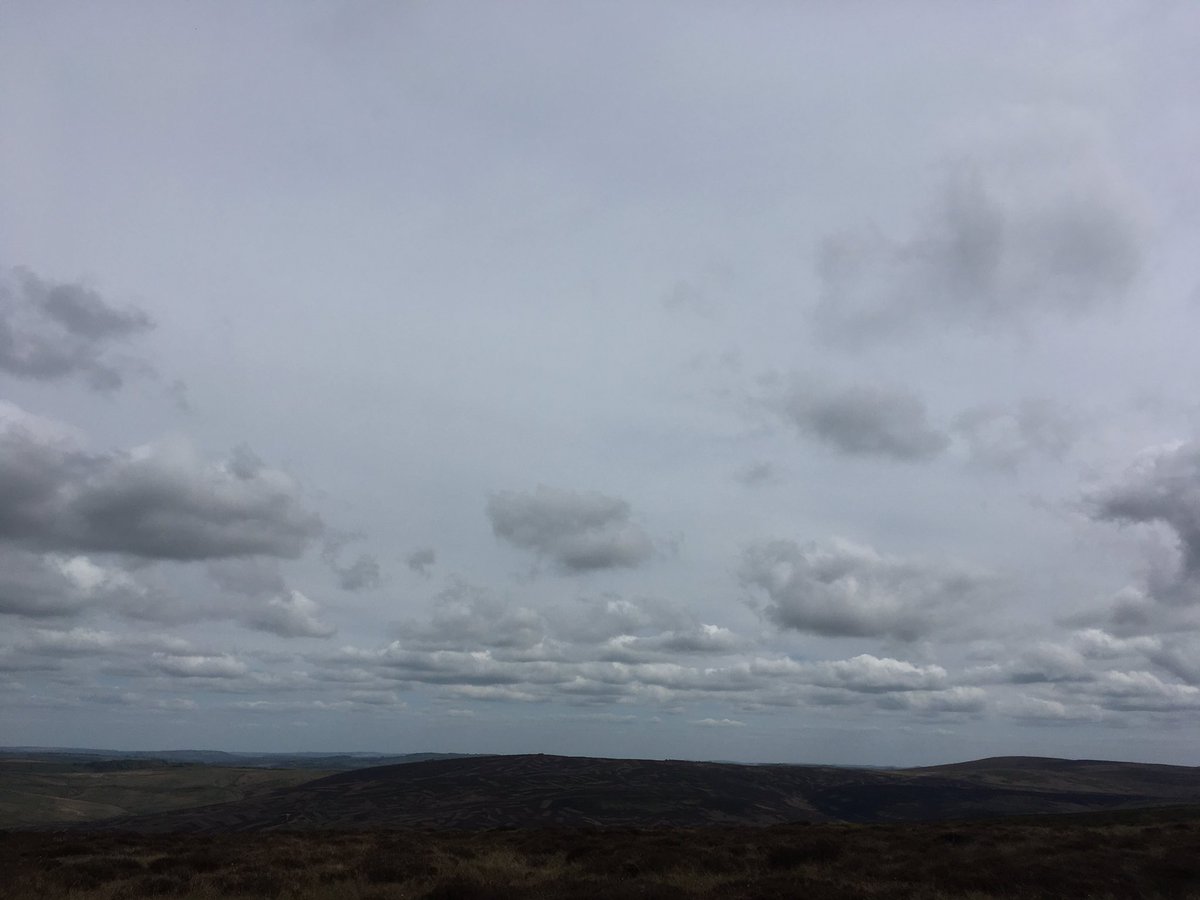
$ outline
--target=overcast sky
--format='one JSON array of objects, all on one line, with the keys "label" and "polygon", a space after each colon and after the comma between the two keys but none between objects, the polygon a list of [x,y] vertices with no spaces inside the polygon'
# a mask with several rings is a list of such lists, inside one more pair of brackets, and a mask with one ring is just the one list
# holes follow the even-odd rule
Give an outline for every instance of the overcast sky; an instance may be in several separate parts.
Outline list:
[{"label": "overcast sky", "polygon": [[1200,224],[1199,9],[1192,3],[260,2],[0,2],[0,744],[154,748],[514,752],[896,765],[1023,753],[1200,764]]}]

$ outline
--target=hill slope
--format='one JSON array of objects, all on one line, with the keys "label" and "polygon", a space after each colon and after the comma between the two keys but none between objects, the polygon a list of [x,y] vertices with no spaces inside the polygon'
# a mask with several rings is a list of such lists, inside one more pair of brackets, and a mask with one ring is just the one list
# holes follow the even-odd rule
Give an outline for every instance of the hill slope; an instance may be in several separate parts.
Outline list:
[{"label": "hill slope", "polygon": [[231,803],[107,821],[101,827],[145,831],[197,831],[218,832],[279,829],[429,827],[476,828],[576,825],[633,826],[681,826],[839,821],[854,822],[922,821],[1004,815],[1099,811],[1200,802],[1200,769],[1086,761],[1002,759],[923,769],[873,770],[799,766],[761,766],[675,761],[620,760],[528,755],[439,760],[349,771]]},{"label": "hill slope", "polygon": [[299,769],[249,769],[193,765],[174,766],[136,761],[127,764],[92,763],[82,766],[36,760],[0,759],[0,829],[67,824],[245,799],[309,780],[326,773]]}]

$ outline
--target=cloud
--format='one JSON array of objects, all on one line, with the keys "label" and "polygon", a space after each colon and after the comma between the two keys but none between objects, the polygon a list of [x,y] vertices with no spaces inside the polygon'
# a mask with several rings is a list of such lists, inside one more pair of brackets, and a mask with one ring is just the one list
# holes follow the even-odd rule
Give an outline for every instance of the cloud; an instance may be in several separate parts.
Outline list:
[{"label": "cloud", "polygon": [[996,705],[1000,711],[1016,719],[1036,724],[1070,723],[1084,721],[1097,721],[1103,717],[1103,711],[1093,704],[1084,705],[1022,694],[1014,698],[1005,700]]},{"label": "cloud", "polygon": [[435,596],[433,613],[428,622],[419,624],[408,623],[398,630],[411,643],[430,649],[459,649],[479,647],[524,650],[537,646],[547,638],[548,624],[540,612],[492,596],[485,590],[459,580]]},{"label": "cloud", "polygon": [[47,282],[25,269],[0,271],[0,371],[22,379],[52,381],[81,376],[94,389],[109,390],[120,387],[131,366],[130,361],[116,358],[109,352],[113,344],[151,329],[154,323],[146,312],[134,306],[119,308],[110,304],[94,291],[78,284]]},{"label": "cloud", "polygon": [[746,722],[727,718],[715,719],[717,718],[703,718],[705,719],[695,720],[690,723],[696,725],[703,727],[734,728],[745,727]]},{"label": "cloud", "polygon": [[730,653],[745,646],[746,641],[727,628],[711,624],[701,623],[694,627],[670,632],[664,635],[657,643],[663,650],[680,653]]},{"label": "cloud", "polygon": [[118,665],[121,669],[144,674],[144,663],[149,653],[164,656],[188,656],[195,652],[185,640],[168,635],[119,633],[93,628],[73,628],[66,630],[37,628],[24,633],[6,634],[10,641],[0,646],[0,670],[15,671],[64,671],[72,662],[97,658],[102,660],[109,671]]},{"label": "cloud", "polygon": [[611,594],[593,598],[584,598],[574,607],[559,607],[555,619],[556,630],[566,639],[576,643],[599,644],[621,635],[647,636],[689,627],[692,622],[684,612],[669,603],[649,598],[627,598]]},{"label": "cloud", "polygon": [[171,655],[163,653],[154,653],[151,659],[150,665],[160,673],[183,678],[207,678],[230,679],[245,675],[249,670],[244,662],[228,654],[214,655]]},{"label": "cloud", "polygon": [[[918,712],[923,715],[977,711],[985,701],[978,686],[958,684],[942,666],[863,654],[847,659],[798,661],[785,655],[756,655],[750,652],[755,642],[723,626],[698,622],[667,604],[609,598],[590,600],[577,607],[555,604],[544,609],[499,600],[480,589],[460,584],[438,597],[431,619],[399,628],[400,639],[378,648],[346,646],[333,653],[311,656],[317,681],[364,683],[374,679],[408,688],[428,684],[446,689],[445,696],[471,699],[564,702],[578,706],[638,703],[673,706],[690,702],[738,703],[743,708],[812,705],[854,705]],[[884,702],[894,694],[916,694],[912,701]]]},{"label": "cloud", "polygon": [[245,611],[239,618],[253,628],[283,637],[330,637],[336,633],[336,628],[318,619],[320,608],[316,603],[297,590],[291,590],[285,593],[270,597],[264,605]]},{"label": "cloud", "polygon": [[1023,653],[1006,667],[1007,680],[1019,684],[1091,681],[1095,673],[1083,653],[1073,647],[1047,642],[1042,642]]},{"label": "cloud", "polygon": [[84,556],[71,557],[55,554],[43,555],[20,549],[0,546],[0,614],[37,618],[73,617],[91,608],[115,608],[144,602],[145,589],[126,573],[118,568],[99,565]]},{"label": "cloud", "polygon": [[797,379],[770,404],[781,417],[801,433],[849,456],[874,456],[909,462],[927,460],[940,454],[949,444],[949,437],[929,424],[925,404],[918,396],[903,389],[873,386],[829,387],[808,379]]},{"label": "cloud", "polygon": [[437,556],[436,552],[433,548],[423,547],[414,550],[405,556],[405,562],[409,569],[423,577],[429,577],[431,569],[436,562]]},{"label": "cloud", "polygon": [[1155,526],[1170,541],[1146,546],[1146,568],[1143,583],[1122,588],[1102,609],[1078,614],[1066,620],[1067,624],[1097,626],[1122,638],[1200,630],[1200,442],[1187,441],[1146,448],[1119,478],[1084,495],[1084,507],[1094,519],[1124,525]]},{"label": "cloud", "polygon": [[816,315],[826,334],[854,342],[930,325],[987,326],[1025,321],[1043,314],[1081,314],[1124,297],[1139,272],[1143,253],[1139,209],[1133,193],[1103,154],[1102,139],[1083,122],[1052,121],[1028,111],[990,130],[949,172],[938,197],[908,235],[893,238],[870,226],[827,236],[818,247],[816,272],[822,288]]},{"label": "cloud", "polygon": [[701,622],[685,610],[651,599],[627,600],[613,597],[540,607],[499,596],[486,589],[459,580],[435,596],[433,610],[427,621],[402,623],[396,630],[404,650],[485,653],[497,663],[580,663],[595,661],[635,664],[664,662],[679,656],[725,656],[748,648],[750,641],[723,626]]},{"label": "cloud", "polygon": [[887,637],[908,641],[930,634],[945,624],[947,608],[974,598],[989,579],[968,569],[881,555],[871,548],[836,539],[823,547],[812,542],[803,546],[786,539],[754,543],[745,549],[738,576],[743,586],[766,594],[765,616],[779,627],[827,636],[858,636]]},{"label": "cloud", "polygon": [[108,552],[146,559],[194,560],[255,555],[298,557],[323,528],[318,516],[304,508],[297,485],[287,474],[264,465],[243,447],[219,464],[205,461],[183,441],[139,447],[127,452],[89,453],[25,425],[22,419],[0,417],[0,540],[32,549],[67,553]]},{"label": "cloud", "polygon": [[1200,443],[1192,441],[1151,448],[1143,452],[1120,481],[1090,494],[1088,500],[1093,515],[1097,520],[1139,524],[1159,522],[1167,526],[1176,536],[1180,556],[1180,567],[1176,578],[1153,586],[1157,598],[1191,603],[1197,599],[1194,593],[1182,590],[1200,577]]},{"label": "cloud", "polygon": [[75,615],[91,601],[91,594],[65,571],[61,563],[26,551],[0,548],[0,614],[17,615],[35,618],[45,618]]},{"label": "cloud", "polygon": [[933,691],[916,691],[885,694],[876,701],[878,706],[883,709],[907,711],[925,715],[978,713],[983,711],[988,705],[988,697],[985,691],[976,687],[956,686],[945,690]]},{"label": "cloud", "polygon": [[946,670],[936,665],[923,666],[891,658],[878,658],[869,654],[862,654],[850,659],[828,662],[813,663],[807,668],[809,673],[808,683],[826,687],[836,687],[860,693],[878,693],[940,690],[948,686],[948,678]]},{"label": "cloud", "polygon": [[568,574],[577,574],[601,569],[638,566],[653,556],[655,547],[648,535],[631,520],[631,509],[626,501],[596,493],[583,493],[540,486],[532,492],[501,492],[488,497],[487,512],[494,535],[516,547],[531,551],[540,559],[548,559],[561,571]]},{"label": "cloud", "polygon": [[378,587],[381,582],[381,575],[380,566],[376,558],[369,554],[360,554],[351,564],[338,566],[335,570],[339,586],[345,590],[356,591]]},{"label": "cloud", "polygon": [[1092,691],[1098,702],[1103,708],[1115,711],[1175,712],[1200,710],[1200,687],[1184,684],[1166,682],[1149,671],[1110,671],[1100,675]]},{"label": "cloud", "polygon": [[343,590],[357,591],[379,587],[382,580],[380,566],[376,557],[370,554],[362,553],[351,563],[343,564],[340,559],[342,551],[352,541],[361,539],[363,535],[356,533],[336,533],[327,531],[323,543],[322,558],[335,576],[339,585]]},{"label": "cloud", "polygon": [[735,481],[747,487],[752,487],[775,482],[779,479],[775,468],[771,463],[761,461],[748,464],[739,469],[733,476]]},{"label": "cloud", "polygon": [[235,604],[218,603],[207,609],[200,607],[192,610],[193,614],[233,618],[254,629],[285,637],[329,637],[336,633],[335,628],[319,619],[320,607],[313,600],[287,585],[275,559],[249,558],[216,561],[207,566],[208,574],[224,592],[238,594],[239,600]]},{"label": "cloud", "polygon": [[687,313],[704,317],[712,317],[716,305],[706,290],[693,281],[687,280],[679,280],[674,283],[671,288],[662,295],[661,304],[664,309],[673,313]]},{"label": "cloud", "polygon": [[1065,407],[1046,400],[1026,399],[1011,410],[996,406],[978,406],[964,411],[955,418],[952,429],[965,443],[972,462],[983,467],[1013,471],[1029,458],[1036,455],[1060,460],[1077,440],[1080,428],[1078,416]]}]

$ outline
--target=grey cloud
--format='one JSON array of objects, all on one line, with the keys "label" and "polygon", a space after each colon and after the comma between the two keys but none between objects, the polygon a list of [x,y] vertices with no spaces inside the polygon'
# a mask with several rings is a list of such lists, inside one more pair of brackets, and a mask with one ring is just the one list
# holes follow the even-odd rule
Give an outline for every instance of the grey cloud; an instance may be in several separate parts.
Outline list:
[{"label": "grey cloud", "polygon": [[295,589],[269,597],[263,604],[250,607],[240,613],[237,617],[250,627],[284,637],[307,637],[326,638],[336,634],[336,628],[319,619],[320,607],[312,600]]},{"label": "grey cloud", "polygon": [[1096,519],[1124,523],[1163,523],[1173,531],[1178,541],[1181,559],[1178,577],[1163,584],[1152,585],[1157,598],[1178,602],[1193,602],[1197,599],[1191,584],[1200,577],[1200,442],[1186,442],[1151,449],[1143,453],[1121,481],[1093,493],[1089,498],[1093,515]]},{"label": "grey cloud", "polygon": [[879,658],[869,654],[862,654],[850,659],[810,664],[804,668],[805,682],[824,687],[836,687],[860,693],[881,693],[940,690],[948,686],[947,672],[941,667],[936,665],[923,666],[891,658]]},{"label": "grey cloud", "polygon": [[[741,703],[748,708],[770,705],[846,705],[870,703],[885,709],[904,709],[931,714],[976,711],[983,706],[986,694],[978,687],[954,685],[943,668],[863,655],[852,659],[802,663],[786,658],[754,658],[705,667],[668,662],[629,662],[591,657],[577,660],[536,661],[504,660],[489,651],[413,651],[396,642],[377,651],[345,647],[338,656],[326,659],[323,665],[367,667],[406,685],[442,685],[454,696],[493,700],[561,700],[586,705],[636,701],[663,704],[709,700]],[[911,693],[912,700],[895,698]]]},{"label": "grey cloud", "polygon": [[1122,524],[1161,525],[1174,537],[1174,548],[1148,553],[1144,583],[1120,590],[1102,609],[1073,616],[1068,623],[1097,626],[1121,638],[1200,630],[1200,443],[1190,441],[1146,449],[1120,479],[1085,496],[1086,507],[1094,519]]},{"label": "grey cloud", "polygon": [[[671,705],[691,701],[739,702],[745,706],[877,704],[880,708],[905,709],[930,715],[978,710],[983,702],[980,688],[956,685],[943,667],[863,654],[850,659],[800,662],[789,657],[744,655],[753,642],[725,627],[697,622],[684,612],[657,601],[632,601],[612,597],[586,601],[578,607],[556,605],[542,609],[499,599],[482,589],[459,582],[438,596],[430,619],[399,628],[400,639],[376,649],[347,646],[334,653],[312,657],[319,680],[333,682],[370,682],[373,677],[401,686],[434,685],[446,688],[448,697],[494,700],[563,701],[579,706],[631,702]],[[899,692],[922,695],[911,701],[880,705],[879,699]]]},{"label": "grey cloud", "polygon": [[436,552],[433,548],[423,547],[414,550],[405,557],[405,562],[410,570],[424,577],[428,577],[437,557]]},{"label": "grey cloud", "polygon": [[262,558],[247,558],[213,561],[205,566],[207,573],[221,590],[243,596],[250,597],[283,593],[288,588],[276,561]]},{"label": "grey cloud", "polygon": [[882,709],[907,711],[919,714],[933,715],[948,714],[972,714],[981,712],[988,706],[988,698],[986,692],[976,687],[956,686],[945,690],[900,692],[883,695],[875,703]]},{"label": "grey cloud", "polygon": [[339,586],[348,591],[358,591],[378,587],[381,582],[381,575],[380,566],[376,558],[369,554],[360,554],[352,563],[335,568]]},{"label": "grey cloud", "polygon": [[674,313],[685,312],[701,316],[712,316],[715,303],[703,289],[693,282],[688,280],[680,280],[661,296],[661,303],[664,309]]},{"label": "grey cloud", "polygon": [[935,322],[977,325],[1018,320],[1044,312],[1081,313],[1125,295],[1141,267],[1141,236],[1135,208],[1123,186],[1101,167],[1078,166],[1072,160],[1055,160],[1051,172],[1034,172],[1013,178],[1013,167],[964,166],[948,178],[941,196],[919,226],[908,236],[894,239],[870,228],[827,237],[819,247],[816,271],[822,286],[817,318],[830,334],[857,341]]},{"label": "grey cloud", "polygon": [[347,711],[352,712],[368,712],[383,709],[394,710],[403,709],[408,705],[392,691],[366,691],[352,693],[343,699],[263,700],[239,701],[232,704],[234,709],[256,712]]},{"label": "grey cloud", "polygon": [[997,704],[1000,711],[1018,720],[1033,724],[1050,724],[1100,720],[1105,716],[1104,711],[1094,704],[1069,703],[1056,699],[1026,695],[1020,695]]},{"label": "grey cloud", "polygon": [[131,365],[109,353],[112,344],[153,328],[153,322],[146,312],[133,306],[119,308],[110,304],[94,291],[77,284],[46,282],[23,268],[0,274],[0,371],[25,379],[52,381],[79,375],[97,390],[119,388]]},{"label": "grey cloud", "polygon": [[208,610],[201,607],[191,611],[195,615],[233,618],[254,629],[285,637],[331,637],[337,630],[319,618],[321,610],[318,604],[300,592],[289,587],[281,574],[277,560],[258,558],[224,560],[210,563],[206,568],[210,576],[223,591],[239,595],[239,599],[233,603],[218,603]]},{"label": "grey cloud", "polygon": [[396,630],[406,648],[424,651],[440,650],[462,652],[485,650],[498,662],[578,662],[594,660],[635,664],[664,661],[676,655],[727,655],[746,648],[750,642],[727,628],[698,621],[684,610],[650,599],[629,600],[616,597],[582,600],[576,603],[537,607],[496,595],[486,589],[457,580],[434,598],[434,610],[427,621],[402,623]]},{"label": "grey cloud", "polygon": [[87,453],[37,435],[17,422],[0,420],[0,539],[43,551],[116,553],[149,559],[193,560],[254,555],[299,556],[322,528],[319,518],[303,507],[298,486],[283,472],[250,463],[244,451],[223,463],[207,463],[185,444],[142,447],[130,452]]},{"label": "grey cloud", "polygon": [[214,655],[171,655],[163,653],[154,653],[151,660],[150,666],[163,674],[185,678],[209,678],[232,679],[245,675],[249,670],[244,662],[228,654]]},{"label": "grey cloud", "polygon": [[1121,638],[1152,634],[1172,630],[1200,628],[1200,610],[1191,610],[1161,603],[1143,588],[1130,586],[1121,590],[1099,609],[1089,610],[1063,618],[1062,624],[1074,627],[1097,627]]},{"label": "grey cloud", "polygon": [[[1164,638],[1144,636],[1120,637],[1094,627],[1075,632],[1065,643],[1042,642],[1006,664],[989,666],[966,675],[977,684],[1003,683],[1041,687],[1041,696],[1023,695],[1000,703],[1001,710],[1017,718],[1050,721],[1124,721],[1119,715],[1126,713],[1171,714],[1200,708],[1200,670],[1191,662],[1196,646],[1195,639],[1173,635]],[[1177,680],[1168,680],[1146,669],[1149,664]]]},{"label": "grey cloud", "polygon": [[557,631],[572,642],[597,644],[622,635],[648,635],[688,628],[690,623],[686,615],[670,604],[648,598],[630,599],[614,595],[581,599],[575,608],[561,610],[555,621]]},{"label": "grey cloud", "polygon": [[1147,658],[1154,664],[1184,682],[1200,688],[1200,640],[1194,635],[1171,636],[1160,646],[1155,647],[1147,653]]},{"label": "grey cloud", "polygon": [[313,601],[286,585],[274,560],[252,559],[225,560],[206,567],[221,593],[212,599],[192,590],[176,591],[163,585],[156,568],[143,566],[131,571],[86,557],[36,553],[0,545],[0,613],[31,619],[77,618],[90,614],[109,614],[132,620],[177,624],[214,620],[237,621],[248,627],[286,637],[330,637],[336,630],[319,619],[320,608]]},{"label": "grey cloud", "polygon": [[972,462],[985,467],[1014,471],[1028,458],[1037,455],[1060,460],[1077,440],[1080,429],[1079,417],[1066,408],[1046,400],[1026,399],[1012,409],[993,406],[981,406],[964,411],[954,419],[953,430],[965,443]]},{"label": "grey cloud", "polygon": [[444,649],[485,647],[495,649],[527,649],[537,646],[547,638],[548,625],[541,612],[496,598],[481,588],[462,582],[456,582],[435,596],[435,608],[428,623],[403,625],[399,631],[406,639],[426,648]]},{"label": "grey cloud", "polygon": [[0,613],[32,618],[74,617],[92,608],[113,609],[144,602],[145,588],[120,569],[99,565],[85,557],[69,557],[53,554],[39,554],[19,549],[0,546]]},{"label": "grey cloud", "polygon": [[165,389],[165,394],[177,410],[184,413],[189,413],[193,411],[189,388],[186,382],[181,379],[174,379]]},{"label": "grey cloud", "polygon": [[382,581],[381,570],[377,558],[370,554],[362,553],[353,561],[344,565],[341,561],[341,552],[349,542],[363,538],[362,534],[352,533],[339,534],[327,533],[324,542],[322,557],[336,578],[339,586],[344,590],[357,591],[378,587]]},{"label": "grey cloud", "polygon": [[768,462],[756,462],[747,465],[738,470],[734,475],[735,481],[747,487],[751,487],[773,482],[777,480],[778,476],[774,466]]},{"label": "grey cloud", "polygon": [[494,535],[514,546],[535,553],[539,559],[548,559],[562,572],[573,574],[616,567],[636,567],[653,556],[655,547],[649,536],[631,520],[631,509],[626,501],[596,493],[583,493],[540,486],[532,492],[500,492],[489,497],[486,510]]},{"label": "grey cloud", "polygon": [[1152,673],[1145,671],[1109,671],[1100,676],[1092,690],[1096,702],[1103,708],[1115,711],[1176,712],[1200,710],[1200,687],[1164,681]]},{"label": "grey cloud", "polygon": [[949,445],[949,437],[929,424],[924,402],[916,395],[905,390],[874,386],[828,387],[807,379],[796,379],[776,402],[776,409],[783,419],[803,434],[849,456],[873,456],[905,461],[921,461],[935,457]]},{"label": "grey cloud", "polygon": [[785,539],[755,543],[745,549],[739,575],[742,585],[766,594],[765,616],[780,628],[831,636],[889,637],[908,641],[929,634],[946,624],[947,608],[974,598],[988,581],[983,575],[966,569],[882,555],[870,548],[835,539],[824,547],[811,543],[803,546]]},{"label": "grey cloud", "polygon": [[1025,653],[1007,667],[1007,677],[1011,682],[1021,684],[1090,681],[1096,676],[1084,655],[1074,648],[1044,641]]},{"label": "grey cloud", "polygon": [[187,642],[169,635],[116,633],[100,629],[76,627],[66,630],[39,628],[22,634],[17,632],[9,643],[0,646],[0,671],[51,671],[70,672],[77,669],[77,663],[100,659],[108,670],[119,668],[136,676],[145,675],[145,661],[148,654],[161,657],[188,656],[194,653]]},{"label": "grey cloud", "polygon": [[91,601],[90,592],[67,574],[59,562],[30,552],[0,548],[0,614],[16,615],[34,618],[45,618],[76,615]]},{"label": "grey cloud", "polygon": [[681,653],[730,653],[743,648],[747,644],[745,640],[727,628],[711,624],[701,623],[694,627],[670,632],[663,636],[658,642],[663,650]]}]

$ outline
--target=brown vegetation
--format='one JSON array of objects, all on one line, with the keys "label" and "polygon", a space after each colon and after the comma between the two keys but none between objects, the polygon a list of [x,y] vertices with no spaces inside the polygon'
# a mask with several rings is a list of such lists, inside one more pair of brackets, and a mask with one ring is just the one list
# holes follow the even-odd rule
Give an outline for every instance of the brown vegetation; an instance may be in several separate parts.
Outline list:
[{"label": "brown vegetation", "polygon": [[1098,811],[1200,803],[1200,768],[1025,758],[996,759],[933,769],[877,770],[814,766],[760,766],[668,760],[629,760],[533,755],[449,759],[349,771],[233,802],[103,822],[98,827],[149,832],[191,831],[217,833],[283,828],[325,830],[439,827],[473,829],[558,826],[689,827],[834,822],[877,823],[979,818],[988,816]]},{"label": "brown vegetation", "polygon": [[86,764],[0,757],[0,828],[32,827],[102,820],[113,817],[160,812],[176,809],[251,799],[280,788],[292,787],[328,773],[321,771],[297,769],[238,768],[221,766],[171,765],[136,760]]},{"label": "brown vegetation", "polygon": [[1096,815],[909,825],[790,825],[761,828],[545,829],[260,832],[232,835],[94,833],[0,833],[0,863],[8,900],[67,896],[79,900],[130,900],[143,897],[216,898],[279,898],[283,900],[385,900],[389,898],[440,898],[444,900],[548,900],[591,897],[690,900],[705,898],[855,897],[998,900],[1076,897],[1198,900],[1200,891],[1200,810],[1193,808]]}]

